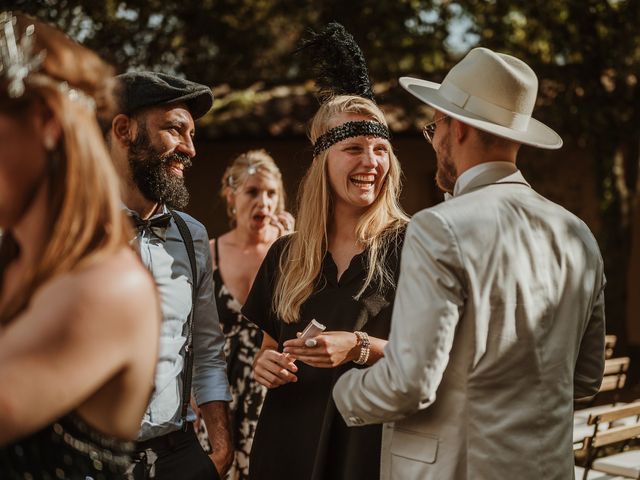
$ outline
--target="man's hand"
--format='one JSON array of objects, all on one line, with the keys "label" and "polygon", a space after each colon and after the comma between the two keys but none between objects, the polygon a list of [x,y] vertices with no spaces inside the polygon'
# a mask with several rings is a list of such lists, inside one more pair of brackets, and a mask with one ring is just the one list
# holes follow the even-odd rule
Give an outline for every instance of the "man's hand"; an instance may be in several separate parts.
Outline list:
[{"label": "man's hand", "polygon": [[200,406],[200,411],[206,426],[212,450],[210,457],[216,468],[219,474],[220,478],[224,478],[232,463],[234,456],[234,452],[231,438],[228,403],[221,401],[211,401]]}]

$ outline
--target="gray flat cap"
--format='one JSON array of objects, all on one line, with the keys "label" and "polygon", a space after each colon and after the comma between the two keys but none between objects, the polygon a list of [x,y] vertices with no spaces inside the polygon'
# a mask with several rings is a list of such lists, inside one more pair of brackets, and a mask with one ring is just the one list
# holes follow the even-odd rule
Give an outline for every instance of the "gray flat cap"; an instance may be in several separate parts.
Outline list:
[{"label": "gray flat cap", "polygon": [[144,108],[175,103],[185,103],[194,120],[206,114],[210,109],[213,103],[213,95],[210,88],[204,85],[161,73],[150,72],[131,72],[119,75],[116,77],[120,84],[118,91],[119,101],[119,112],[129,115]]}]

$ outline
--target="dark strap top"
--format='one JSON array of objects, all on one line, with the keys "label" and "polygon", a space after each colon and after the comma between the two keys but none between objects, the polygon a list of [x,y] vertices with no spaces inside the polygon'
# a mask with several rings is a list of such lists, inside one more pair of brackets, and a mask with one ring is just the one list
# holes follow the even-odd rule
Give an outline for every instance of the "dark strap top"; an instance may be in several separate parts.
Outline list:
[{"label": "dark strap top", "polygon": [[[214,246],[214,256],[215,266],[213,270],[214,293],[216,300],[216,304],[219,316],[219,320],[224,334],[227,339],[240,335],[244,330],[261,332],[253,323],[249,322],[242,316],[241,311],[242,305],[229,291],[222,278],[219,263],[220,259],[218,243],[220,239],[215,239]],[[229,361],[229,352],[226,352],[228,361]],[[257,343],[258,349],[261,344]]]},{"label": "dark strap top", "polygon": [[39,431],[14,443],[0,449],[0,478],[10,480],[24,479],[43,480],[55,479],[82,480],[89,478],[96,480],[106,480],[125,479],[124,474],[130,463],[130,456],[134,448],[134,443],[110,437],[99,432],[90,426],[75,413],[71,413]]}]

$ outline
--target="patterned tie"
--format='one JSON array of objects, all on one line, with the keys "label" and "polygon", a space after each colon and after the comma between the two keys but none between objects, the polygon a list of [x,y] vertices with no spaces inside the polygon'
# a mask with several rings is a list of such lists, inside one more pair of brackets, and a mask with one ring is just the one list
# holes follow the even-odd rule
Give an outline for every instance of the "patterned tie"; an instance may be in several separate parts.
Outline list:
[{"label": "patterned tie", "polygon": [[166,241],[166,230],[170,223],[172,217],[171,213],[168,213],[156,216],[146,220],[139,217],[137,214],[133,213],[130,216],[135,227],[138,231],[140,233],[147,231],[154,235],[162,241]]}]

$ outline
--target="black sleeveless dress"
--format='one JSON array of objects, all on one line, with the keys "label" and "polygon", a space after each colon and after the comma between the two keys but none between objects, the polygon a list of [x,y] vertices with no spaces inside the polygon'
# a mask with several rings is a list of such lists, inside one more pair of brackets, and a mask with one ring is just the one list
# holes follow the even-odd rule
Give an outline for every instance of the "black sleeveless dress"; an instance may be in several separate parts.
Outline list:
[{"label": "black sleeveless dress", "polygon": [[[333,368],[316,368],[297,361],[297,381],[268,390],[254,438],[250,461],[250,480],[296,479],[307,480],[368,480],[380,478],[381,425],[370,425],[354,428],[348,427],[338,412],[332,397],[332,389],[337,379],[351,368],[365,368],[352,362]],[[401,229],[383,256],[388,271],[394,278],[393,286],[381,286],[373,283],[357,298],[366,279],[368,262],[366,251],[353,257],[347,269],[338,280],[338,268],[330,253],[326,252],[314,290],[300,308],[300,321],[286,324],[273,309],[272,301],[281,258],[286,251],[285,246],[292,236],[283,237],[275,242],[269,251],[257,275],[242,311],[247,318],[257,324],[278,343],[278,351],[282,351],[284,341],[295,338],[313,318],[325,325],[328,331],[365,331],[371,336],[383,339],[388,338],[397,282],[400,272],[400,261],[405,229]]]},{"label": "black sleeveless dress", "polygon": [[124,475],[130,463],[130,456],[134,448],[134,443],[106,436],[84,422],[77,414],[71,413],[39,431],[12,444],[0,448],[0,478],[4,480],[51,480],[55,479],[72,480],[114,480],[125,479]]},{"label": "black sleeveless dress", "polygon": [[[251,372],[254,359],[262,344],[262,331],[255,325],[247,321],[241,313],[242,304],[232,296],[223,281],[219,267],[218,241],[216,238],[214,250],[215,267],[213,271],[214,293],[220,322],[225,338],[224,352],[227,360],[227,370],[232,400],[230,407],[232,418],[231,425],[235,454],[233,463],[226,477],[227,480],[248,480],[249,457],[258,420],[267,389],[254,380]],[[204,422],[200,423],[199,436],[201,443],[207,452],[211,452]]]}]

